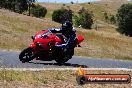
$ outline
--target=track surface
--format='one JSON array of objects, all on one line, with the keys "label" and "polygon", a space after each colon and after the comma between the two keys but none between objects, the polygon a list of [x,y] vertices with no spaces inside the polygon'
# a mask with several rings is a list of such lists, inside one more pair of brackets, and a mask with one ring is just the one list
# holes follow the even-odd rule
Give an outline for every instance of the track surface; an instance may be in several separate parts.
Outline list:
[{"label": "track surface", "polygon": [[34,60],[28,63],[21,63],[18,58],[20,52],[12,51],[6,51],[0,50],[0,67],[13,68],[72,68],[83,66],[81,67],[96,68],[127,68],[131,69],[132,67],[132,61],[115,60],[111,59],[101,59],[97,58],[95,59],[96,58],[81,57],[73,56],[73,58],[71,59],[66,63],[64,65],[58,66],[55,61],[38,61]]}]

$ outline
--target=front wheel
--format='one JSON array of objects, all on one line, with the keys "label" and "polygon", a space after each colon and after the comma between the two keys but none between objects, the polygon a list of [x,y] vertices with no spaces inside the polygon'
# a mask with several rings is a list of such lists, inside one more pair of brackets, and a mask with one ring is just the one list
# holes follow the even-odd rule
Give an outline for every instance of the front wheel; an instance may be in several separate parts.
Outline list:
[{"label": "front wheel", "polygon": [[20,53],[19,58],[22,63],[28,62],[34,59],[34,55],[31,48],[27,48],[25,49]]}]

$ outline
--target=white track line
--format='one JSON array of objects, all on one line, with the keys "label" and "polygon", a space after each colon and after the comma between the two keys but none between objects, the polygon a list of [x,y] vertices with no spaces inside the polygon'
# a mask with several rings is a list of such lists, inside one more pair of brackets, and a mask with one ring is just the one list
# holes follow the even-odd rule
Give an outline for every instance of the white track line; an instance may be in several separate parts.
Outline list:
[{"label": "white track line", "polygon": [[[67,70],[74,70],[74,71],[79,69],[77,68],[0,68],[0,70],[8,70],[21,71],[37,71],[50,70],[58,70],[62,71]],[[83,68],[81,69],[90,70],[107,70],[120,71],[132,71],[132,69],[124,68]]]}]

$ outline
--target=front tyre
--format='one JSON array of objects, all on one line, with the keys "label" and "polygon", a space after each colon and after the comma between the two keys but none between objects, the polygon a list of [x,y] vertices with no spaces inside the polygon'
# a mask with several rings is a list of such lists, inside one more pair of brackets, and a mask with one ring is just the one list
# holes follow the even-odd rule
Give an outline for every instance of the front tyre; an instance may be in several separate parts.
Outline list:
[{"label": "front tyre", "polygon": [[31,48],[27,48],[25,49],[20,53],[19,58],[22,63],[28,62],[34,59],[34,55]]}]

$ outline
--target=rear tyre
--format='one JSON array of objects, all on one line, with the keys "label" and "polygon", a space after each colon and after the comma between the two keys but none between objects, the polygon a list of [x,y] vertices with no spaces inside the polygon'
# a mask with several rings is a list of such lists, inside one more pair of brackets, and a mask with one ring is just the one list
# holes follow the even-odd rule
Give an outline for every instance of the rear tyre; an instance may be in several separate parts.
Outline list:
[{"label": "rear tyre", "polygon": [[34,56],[31,48],[27,48],[25,49],[20,53],[19,58],[22,63],[28,62],[34,59]]},{"label": "rear tyre", "polygon": [[68,61],[69,59],[69,57],[60,58],[62,57],[56,59],[54,60],[58,63],[57,64],[61,65]]},{"label": "rear tyre", "polygon": [[57,55],[59,57],[56,57],[55,61],[60,65],[64,64],[66,62],[70,59],[71,59],[74,53],[74,49],[70,50],[66,51],[68,52],[61,53]]}]

